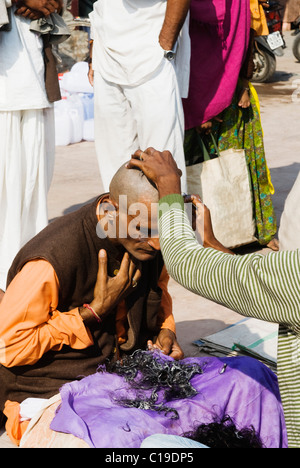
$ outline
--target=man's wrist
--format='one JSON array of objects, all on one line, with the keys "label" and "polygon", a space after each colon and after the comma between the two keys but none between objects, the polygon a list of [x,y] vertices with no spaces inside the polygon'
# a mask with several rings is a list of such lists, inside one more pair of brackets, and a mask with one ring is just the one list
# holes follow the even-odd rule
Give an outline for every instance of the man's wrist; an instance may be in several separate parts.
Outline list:
[{"label": "man's wrist", "polygon": [[180,177],[178,176],[168,176],[166,177],[160,177],[157,182],[157,188],[159,193],[159,197],[162,198],[165,196],[173,194],[181,194],[181,188]]},{"label": "man's wrist", "polygon": [[100,318],[93,308],[89,305],[85,303],[82,307],[78,307],[78,311],[85,325],[90,328],[91,327],[95,327],[95,325],[99,326],[101,322]]}]

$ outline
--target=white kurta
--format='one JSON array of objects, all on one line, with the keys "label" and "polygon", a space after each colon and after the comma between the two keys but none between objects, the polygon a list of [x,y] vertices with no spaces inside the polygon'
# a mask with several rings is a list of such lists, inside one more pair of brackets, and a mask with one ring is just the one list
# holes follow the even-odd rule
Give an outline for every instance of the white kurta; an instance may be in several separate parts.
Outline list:
[{"label": "white kurta", "polygon": [[170,150],[183,173],[181,189],[186,190],[185,173],[185,162],[183,149],[184,121],[181,98],[187,96],[189,80],[190,44],[187,18],[177,42],[176,62],[168,62],[164,56],[164,52],[159,43],[159,36],[165,17],[167,0],[98,0],[94,5],[94,11],[90,14],[91,24],[91,35],[94,40],[93,51],[93,67],[95,74],[94,86],[95,98],[95,142],[100,171],[105,190],[109,189],[110,180],[122,164],[126,162],[137,149],[152,146],[161,151]]},{"label": "white kurta", "polygon": [[12,15],[12,29],[8,32],[0,32],[0,190],[0,288],[5,290],[7,273],[12,261],[19,250],[23,245],[48,224],[47,204],[47,196],[53,172],[55,150],[53,106],[49,103],[46,94],[44,82],[44,66],[42,50],[42,39],[37,35],[29,31],[30,20]]}]

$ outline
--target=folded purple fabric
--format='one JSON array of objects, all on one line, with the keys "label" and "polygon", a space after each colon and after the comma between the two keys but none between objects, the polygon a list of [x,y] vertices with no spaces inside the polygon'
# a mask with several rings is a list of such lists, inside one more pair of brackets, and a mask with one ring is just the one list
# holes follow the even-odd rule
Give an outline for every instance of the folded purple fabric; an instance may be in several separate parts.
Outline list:
[{"label": "folded purple fabric", "polygon": [[[284,418],[276,375],[266,366],[253,358],[243,357],[219,358],[210,357],[186,358],[180,363],[201,365],[203,373],[194,375],[190,381],[197,393],[192,397],[164,402],[164,390],[158,391],[158,400],[177,411],[178,419],[172,418],[173,413],[158,412],[154,410],[123,407],[119,404],[119,400],[125,398],[134,398],[141,393],[122,377],[103,370],[81,380],[64,385],[61,389],[62,402],[51,424],[51,429],[59,432],[70,433],[84,440],[93,448],[139,448],[141,443],[146,437],[158,433],[180,435],[195,428],[198,424],[211,422],[216,416],[220,418],[228,414],[234,421],[238,428],[253,426],[267,448],[287,448],[287,438]],[[159,353],[159,359],[175,362]],[[151,392],[143,390],[144,395]]]}]

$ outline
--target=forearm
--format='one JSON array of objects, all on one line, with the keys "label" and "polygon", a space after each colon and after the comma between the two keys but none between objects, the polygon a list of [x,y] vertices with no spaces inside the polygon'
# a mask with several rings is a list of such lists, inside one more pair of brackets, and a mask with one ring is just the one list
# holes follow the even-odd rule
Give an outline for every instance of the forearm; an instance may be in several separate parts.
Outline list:
[{"label": "forearm", "polygon": [[93,341],[88,330],[84,326],[76,308],[71,312],[61,313],[58,311],[54,311],[48,321],[40,325],[30,328],[30,327],[22,329],[22,323],[19,324],[18,329],[14,327],[1,335],[1,364],[6,367],[10,367],[28,365],[33,365],[47,352],[51,350],[57,351],[61,350],[64,345],[70,346],[74,349],[84,349],[92,345]]},{"label": "forearm", "polygon": [[[300,252],[277,253],[266,256],[258,254],[253,254],[242,256],[234,256],[210,249],[206,249],[199,245],[183,208],[183,199],[177,195],[160,200],[160,206],[165,205],[164,213],[161,215],[159,223],[161,249],[168,272],[175,280],[186,288],[199,295],[222,305],[243,315],[280,323],[287,323],[299,333],[300,313],[299,309],[300,293],[299,277],[300,267]],[[167,204],[170,200],[177,204],[177,207],[166,210]]]},{"label": "forearm", "polygon": [[167,0],[167,6],[166,13],[164,21],[163,26],[160,33],[159,40],[161,47],[166,50],[172,50],[175,44],[179,34],[187,16],[189,10],[190,4],[190,0]]}]

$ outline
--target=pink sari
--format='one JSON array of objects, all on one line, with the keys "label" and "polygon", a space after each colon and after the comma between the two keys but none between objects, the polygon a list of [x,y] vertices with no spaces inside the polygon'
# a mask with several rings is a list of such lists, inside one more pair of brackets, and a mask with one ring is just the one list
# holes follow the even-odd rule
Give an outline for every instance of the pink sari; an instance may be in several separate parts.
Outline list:
[{"label": "pink sari", "polygon": [[190,34],[191,38],[191,70],[189,94],[188,98],[183,100],[186,130],[197,126],[213,118],[230,105],[236,88],[239,75],[247,51],[249,40],[251,20],[250,3],[246,0],[191,0]]}]

